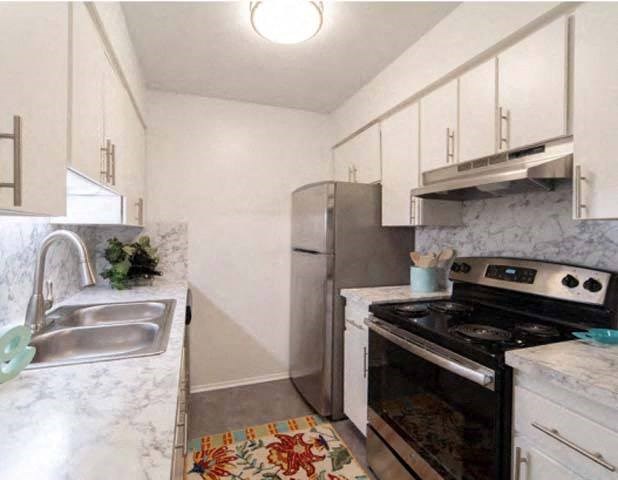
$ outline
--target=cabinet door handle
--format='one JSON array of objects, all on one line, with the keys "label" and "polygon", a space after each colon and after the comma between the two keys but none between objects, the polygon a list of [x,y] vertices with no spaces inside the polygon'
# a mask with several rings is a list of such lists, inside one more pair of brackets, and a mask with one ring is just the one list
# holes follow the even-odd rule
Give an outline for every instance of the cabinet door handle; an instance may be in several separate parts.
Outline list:
[{"label": "cabinet door handle", "polygon": [[116,148],[115,144],[111,144],[111,151],[110,155],[111,159],[111,185],[115,186],[116,184]]},{"label": "cabinet door handle", "polygon": [[527,464],[528,461],[527,458],[522,456],[522,452],[520,447],[516,447],[515,451],[514,470],[514,480],[521,480],[521,465],[523,464]]},{"label": "cabinet door handle", "polygon": [[143,212],[144,202],[143,198],[139,198],[135,205],[138,209],[138,213],[137,218],[138,224],[141,225],[143,224]]},{"label": "cabinet door handle", "polygon": [[550,437],[594,462],[606,469],[612,472],[616,471],[616,467],[607,462],[599,452],[591,452],[579,446],[570,440],[561,435],[559,431],[556,429],[546,427],[536,422],[532,422],[532,426]]},{"label": "cabinet door handle", "polygon": [[17,207],[22,205],[22,121],[21,116],[15,115],[13,117],[13,129],[12,133],[0,133],[0,139],[8,139],[13,141],[13,182],[0,183],[0,188],[13,188],[13,204]]},{"label": "cabinet door handle", "polygon": [[105,154],[103,165],[100,171],[101,181],[108,184],[110,183],[111,157],[110,158],[111,150],[111,140],[107,139],[104,147],[101,147],[99,150]]},{"label": "cabinet door handle", "polygon": [[356,183],[357,183],[357,172],[358,170],[356,166],[354,165],[352,166],[352,170],[353,182]]},{"label": "cabinet door handle", "polygon": [[[503,150],[503,144],[506,150],[509,146],[510,132],[510,111],[502,108],[504,107],[499,107],[499,141],[498,150]],[[503,131],[503,124],[506,124],[506,127]]]},{"label": "cabinet door handle", "polygon": [[451,129],[447,127],[446,132],[446,147],[447,155],[446,162],[449,163],[454,160],[455,142],[455,130],[451,131]]},{"label": "cabinet door handle", "polygon": [[364,346],[363,349],[363,378],[366,379],[368,374],[368,350],[366,346]]},{"label": "cabinet door handle", "polygon": [[352,176],[352,167],[350,166],[348,166],[348,182],[349,182],[353,181],[351,180]]},{"label": "cabinet door handle", "polygon": [[415,226],[416,224],[416,197],[415,197],[411,195],[410,202],[410,225]]},{"label": "cabinet door handle", "polygon": [[576,165],[575,168],[574,184],[575,206],[575,215],[576,219],[582,219],[582,210],[587,208],[586,204],[582,203],[581,193],[582,181],[586,180],[586,177],[582,176],[581,169],[581,165]]}]

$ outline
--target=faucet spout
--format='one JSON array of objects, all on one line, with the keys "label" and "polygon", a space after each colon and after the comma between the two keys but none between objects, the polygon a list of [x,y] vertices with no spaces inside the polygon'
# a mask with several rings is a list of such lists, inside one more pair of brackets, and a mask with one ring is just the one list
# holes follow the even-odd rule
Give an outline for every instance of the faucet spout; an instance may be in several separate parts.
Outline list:
[{"label": "faucet spout", "polygon": [[45,263],[46,257],[50,246],[58,240],[63,239],[67,240],[74,245],[79,257],[80,285],[82,288],[96,284],[96,277],[95,272],[90,260],[87,248],[83,241],[76,233],[65,230],[56,230],[45,237],[41,245],[37,256],[34,279],[33,293],[29,301],[26,316],[25,324],[35,333],[44,328],[44,317],[45,311],[43,290]]}]

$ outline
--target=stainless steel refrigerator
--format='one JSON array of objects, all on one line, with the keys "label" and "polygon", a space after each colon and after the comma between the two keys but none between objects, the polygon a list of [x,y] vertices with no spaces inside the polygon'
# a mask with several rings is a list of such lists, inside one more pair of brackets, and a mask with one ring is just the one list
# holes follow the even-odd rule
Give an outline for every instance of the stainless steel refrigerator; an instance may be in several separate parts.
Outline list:
[{"label": "stainless steel refrigerator", "polygon": [[311,406],[321,415],[338,419],[343,417],[343,365],[344,299],[339,296],[340,289],[346,288],[404,284],[409,282],[409,252],[413,245],[413,230],[409,228],[381,227],[381,186],[341,182],[322,182],[304,186],[293,192],[292,207],[291,317],[290,338],[290,376],[297,389]]}]

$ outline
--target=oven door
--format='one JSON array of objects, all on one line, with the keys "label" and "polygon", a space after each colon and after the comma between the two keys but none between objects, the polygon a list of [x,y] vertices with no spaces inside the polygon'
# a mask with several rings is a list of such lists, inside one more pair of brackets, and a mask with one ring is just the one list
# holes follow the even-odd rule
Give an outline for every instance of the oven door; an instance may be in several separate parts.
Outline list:
[{"label": "oven door", "polygon": [[[508,479],[508,470],[504,470],[504,412],[503,401],[496,389],[496,372],[483,366],[374,317],[370,317],[367,322],[370,329],[369,358],[369,426],[408,468],[411,477],[426,480],[450,479],[464,480]],[[379,467],[380,462],[370,455],[369,464]]]}]

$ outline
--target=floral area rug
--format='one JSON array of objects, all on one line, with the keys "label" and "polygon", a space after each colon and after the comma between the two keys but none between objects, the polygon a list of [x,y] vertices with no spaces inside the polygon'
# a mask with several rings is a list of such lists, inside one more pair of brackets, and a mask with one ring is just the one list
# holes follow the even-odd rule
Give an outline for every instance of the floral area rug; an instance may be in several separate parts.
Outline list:
[{"label": "floral area rug", "polygon": [[307,416],[224,433],[207,436],[191,441],[185,465],[185,480],[368,480],[367,476],[338,435],[331,424],[317,416]]}]

